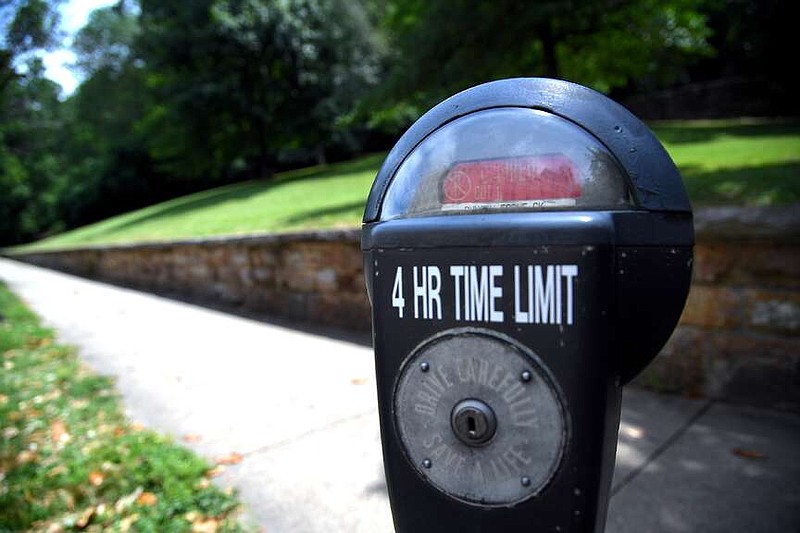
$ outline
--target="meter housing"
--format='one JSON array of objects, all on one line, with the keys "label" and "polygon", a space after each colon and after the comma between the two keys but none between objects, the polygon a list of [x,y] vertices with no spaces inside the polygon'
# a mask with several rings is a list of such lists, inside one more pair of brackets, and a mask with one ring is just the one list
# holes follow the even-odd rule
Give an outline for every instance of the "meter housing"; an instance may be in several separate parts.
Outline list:
[{"label": "meter housing", "polygon": [[693,233],[691,208],[676,167],[652,133],[628,111],[597,92],[565,81],[532,78],[494,81],[457,94],[426,113],[399,139],[376,177],[365,210],[362,241],[367,289],[372,307],[379,407],[386,474],[397,531],[603,531],[614,460],[622,387],[652,360],[670,335],[683,309],[691,276]]}]

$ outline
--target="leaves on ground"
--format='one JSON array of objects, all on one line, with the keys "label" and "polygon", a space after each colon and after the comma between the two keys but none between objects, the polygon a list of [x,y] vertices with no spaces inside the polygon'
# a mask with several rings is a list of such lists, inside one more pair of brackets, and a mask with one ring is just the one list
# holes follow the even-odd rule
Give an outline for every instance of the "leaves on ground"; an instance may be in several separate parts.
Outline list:
[{"label": "leaves on ground", "polygon": [[[235,496],[217,488],[209,480],[213,472],[208,464],[188,450],[155,433],[125,419],[111,379],[95,375],[82,365],[72,349],[53,342],[53,334],[0,283],[0,313],[5,319],[0,325],[0,359],[3,367],[0,393],[0,531],[56,532],[61,531],[240,531],[237,519],[238,504]],[[194,519],[186,520],[190,512]]]},{"label": "leaves on ground", "polygon": [[233,465],[241,463],[243,459],[242,455],[236,452],[229,453],[231,454],[220,457],[215,460],[216,465]]}]

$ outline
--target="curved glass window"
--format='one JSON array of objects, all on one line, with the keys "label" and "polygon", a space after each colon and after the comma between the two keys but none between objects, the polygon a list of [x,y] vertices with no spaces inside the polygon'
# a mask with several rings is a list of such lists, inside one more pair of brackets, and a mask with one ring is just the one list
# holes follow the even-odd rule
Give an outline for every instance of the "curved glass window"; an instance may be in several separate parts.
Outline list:
[{"label": "curved glass window", "polygon": [[589,133],[567,120],[543,111],[523,108],[498,108],[473,113],[455,120],[436,130],[414,149],[398,168],[386,192],[381,211],[381,220],[422,215],[577,209],[610,209],[630,207],[633,203],[624,172],[609,151]]}]

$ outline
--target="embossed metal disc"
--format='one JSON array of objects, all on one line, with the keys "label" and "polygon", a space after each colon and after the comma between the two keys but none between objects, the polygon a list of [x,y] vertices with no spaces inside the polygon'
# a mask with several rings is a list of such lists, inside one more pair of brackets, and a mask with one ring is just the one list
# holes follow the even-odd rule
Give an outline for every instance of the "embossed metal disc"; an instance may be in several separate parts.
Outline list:
[{"label": "embossed metal disc", "polygon": [[[557,470],[568,438],[568,426],[560,396],[548,372],[535,354],[512,339],[492,331],[474,328],[452,329],[437,335],[420,345],[405,361],[396,385],[394,409],[395,423],[407,456],[421,476],[441,491],[464,502],[485,506],[510,506],[536,495],[544,489]],[[489,441],[478,445],[468,445],[454,433],[451,418],[455,406],[469,398],[488,404],[496,417],[496,430]]]}]

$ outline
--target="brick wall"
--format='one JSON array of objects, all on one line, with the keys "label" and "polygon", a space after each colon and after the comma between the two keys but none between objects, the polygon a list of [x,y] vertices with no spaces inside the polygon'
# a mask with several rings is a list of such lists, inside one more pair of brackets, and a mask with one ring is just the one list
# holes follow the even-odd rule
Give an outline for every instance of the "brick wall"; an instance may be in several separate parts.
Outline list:
[{"label": "brick wall", "polygon": [[[796,207],[782,208],[721,208],[702,210],[695,214],[697,234],[693,285],[680,324],[662,353],[636,382],[660,390],[771,406],[800,411],[800,252],[800,216]],[[127,286],[229,305],[296,320],[363,331],[370,330],[370,315],[364,287],[358,230],[350,230],[136,245],[100,247],[57,252],[24,254],[16,258],[35,264]]]}]

